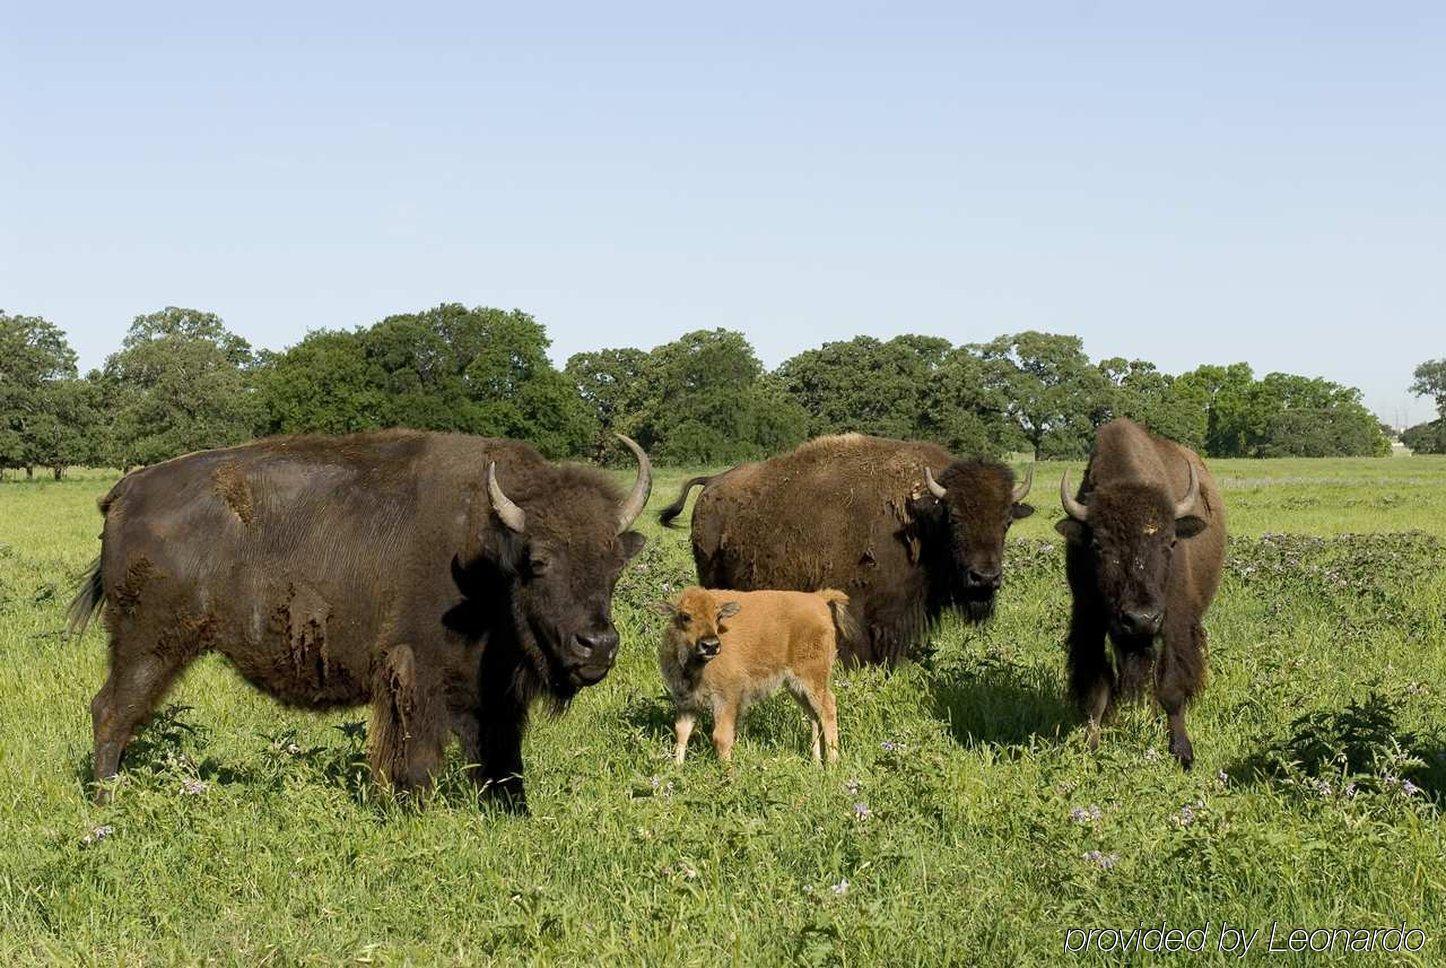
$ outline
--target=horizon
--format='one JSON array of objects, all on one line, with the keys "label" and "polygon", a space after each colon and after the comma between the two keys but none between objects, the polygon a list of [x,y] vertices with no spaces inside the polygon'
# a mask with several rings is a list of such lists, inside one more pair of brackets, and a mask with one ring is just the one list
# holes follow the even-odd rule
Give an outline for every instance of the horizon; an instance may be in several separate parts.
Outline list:
[{"label": "horizon", "polygon": [[261,4],[242,10],[25,8],[3,42],[8,151],[0,154],[6,256],[0,262],[0,309],[46,317],[66,331],[85,369],[100,365],[135,316],[173,304],[215,312],[257,348],[282,349],[315,328],[346,329],[449,301],[526,310],[548,328],[554,361],[608,346],[652,347],[694,329],[739,329],[768,368],[824,342],[918,332],[966,344],[1028,329],[1079,335],[1090,358],[1143,358],[1171,373],[1236,361],[1359,387],[1369,408],[1391,425],[1432,419],[1433,403],[1406,390],[1417,363],[1445,355],[1446,172],[1446,11],[1422,3],[1392,8],[1390,19],[1345,5],[1255,10],[1243,4],[1198,11],[1057,6],[1050,16],[925,6],[908,10],[567,11],[349,8],[347,16]]}]

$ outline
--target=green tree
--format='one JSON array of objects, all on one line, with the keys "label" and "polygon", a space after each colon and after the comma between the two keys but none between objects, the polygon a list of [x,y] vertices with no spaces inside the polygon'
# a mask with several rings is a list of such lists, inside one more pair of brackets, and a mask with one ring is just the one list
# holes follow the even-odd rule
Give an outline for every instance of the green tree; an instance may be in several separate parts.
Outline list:
[{"label": "green tree", "polygon": [[1203,404],[1206,415],[1206,427],[1203,444],[1206,455],[1216,457],[1248,456],[1253,442],[1263,435],[1268,414],[1261,411],[1252,395],[1255,381],[1251,367],[1245,363],[1235,363],[1227,366],[1205,365],[1176,378],[1175,384],[1184,399]]},{"label": "green tree", "polygon": [[45,465],[39,438],[50,431],[51,419],[46,415],[51,403],[51,388],[57,382],[76,378],[76,357],[60,327],[42,317],[11,314],[0,311],[0,467],[24,467],[30,475],[36,466]]},{"label": "green tree", "polygon": [[628,347],[573,354],[563,370],[592,412],[599,429],[592,448],[595,459],[613,452],[612,435],[619,432],[638,437],[638,425],[647,403],[649,367],[649,354],[644,350]]},{"label": "green tree", "polygon": [[1411,392],[1417,396],[1428,396],[1433,398],[1440,418],[1446,421],[1446,358],[1425,361],[1417,367],[1413,373],[1414,379],[1410,387]]},{"label": "green tree", "polygon": [[246,341],[228,332],[215,314],[169,307],[135,318],[118,352],[107,359],[101,380],[114,425],[111,460],[121,467],[154,463],[195,450],[233,445],[250,437],[258,421],[260,405],[247,383],[246,371],[255,361]]},{"label": "green tree", "polygon": [[381,427],[388,408],[381,366],[368,357],[364,332],[354,331],[315,330],[284,352],[265,355],[254,377],[262,405],[262,434],[322,433],[335,435]]},{"label": "green tree", "polygon": [[28,429],[28,455],[34,466],[48,467],[56,480],[62,479],[67,469],[73,466],[94,465],[102,463],[104,452],[99,431],[103,422],[101,405],[102,395],[98,380],[93,375],[86,378],[68,377],[49,382],[40,392],[38,411]]},{"label": "green tree", "polygon": [[1206,396],[1197,385],[1161,372],[1152,362],[1117,357],[1101,361],[1097,366],[1110,387],[1110,408],[1112,416],[1126,417],[1141,423],[1157,433],[1196,449],[1203,447],[1208,429],[1208,413]]},{"label": "green tree", "polygon": [[969,348],[981,358],[983,375],[990,390],[1006,401],[1006,413],[1037,458],[1081,458],[1091,445],[1093,429],[1110,416],[1110,395],[1107,381],[1099,369],[1090,363],[1079,337],[1030,331],[1004,336]]},{"label": "green tree", "polygon": [[851,431],[905,439],[921,437],[924,421],[934,394],[934,382],[951,348],[946,339],[918,335],[901,335],[884,342],[865,335],[848,341],[828,343],[819,348],[805,351],[784,362],[775,372],[782,385],[809,415],[808,433],[813,436]]}]

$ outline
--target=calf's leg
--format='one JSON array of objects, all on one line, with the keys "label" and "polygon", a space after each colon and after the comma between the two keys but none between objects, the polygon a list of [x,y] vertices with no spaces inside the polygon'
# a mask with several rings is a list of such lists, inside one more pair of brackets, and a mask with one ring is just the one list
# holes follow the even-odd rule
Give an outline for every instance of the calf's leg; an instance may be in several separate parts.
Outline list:
[{"label": "calf's leg", "polygon": [[679,712],[675,722],[675,734],[676,742],[674,754],[675,763],[680,764],[684,762],[687,747],[696,719],[695,713],[687,712]]},{"label": "calf's leg", "polygon": [[728,701],[715,709],[715,719],[712,737],[717,755],[725,762],[731,761],[731,755],[735,740],[738,705],[736,701]]}]

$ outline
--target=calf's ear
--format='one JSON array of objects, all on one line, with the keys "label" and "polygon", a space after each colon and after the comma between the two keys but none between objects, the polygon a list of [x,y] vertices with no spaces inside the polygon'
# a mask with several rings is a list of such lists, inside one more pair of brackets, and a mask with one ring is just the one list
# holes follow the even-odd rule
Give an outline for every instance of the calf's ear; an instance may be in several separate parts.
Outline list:
[{"label": "calf's ear", "polygon": [[738,613],[741,607],[737,601],[727,601],[722,604],[717,613],[717,619],[720,620],[728,618]]},{"label": "calf's ear", "polygon": [[676,612],[676,606],[672,601],[664,599],[656,601],[650,606],[651,610],[666,617],[672,617]]},{"label": "calf's ear", "polygon": [[1055,523],[1055,530],[1070,542],[1081,543],[1085,540],[1085,525],[1071,518],[1065,518]]},{"label": "calf's ear", "polygon": [[1195,515],[1186,515],[1175,520],[1175,533],[1178,538],[1190,538],[1204,530],[1207,526],[1207,521]]},{"label": "calf's ear", "polygon": [[619,535],[618,539],[620,543],[625,559],[630,559],[638,554],[646,544],[646,539],[641,533],[634,531],[626,531]]},{"label": "calf's ear", "polygon": [[1036,509],[1032,505],[1025,503],[1013,503],[1011,510],[1011,514],[1014,519],[1021,519],[1032,515]]}]

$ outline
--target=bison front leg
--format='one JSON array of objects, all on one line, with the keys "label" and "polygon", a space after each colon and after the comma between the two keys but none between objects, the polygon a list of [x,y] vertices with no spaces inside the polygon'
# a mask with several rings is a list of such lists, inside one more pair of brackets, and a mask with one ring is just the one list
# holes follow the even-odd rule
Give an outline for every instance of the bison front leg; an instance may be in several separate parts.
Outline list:
[{"label": "bison front leg", "polygon": [[1105,650],[1106,623],[1093,606],[1075,599],[1067,643],[1069,677],[1071,692],[1087,720],[1087,744],[1092,751],[1098,748],[1101,726],[1109,711],[1113,695],[1115,675]]},{"label": "bison front leg", "polygon": [[1167,618],[1164,631],[1164,646],[1156,670],[1155,690],[1157,699],[1167,717],[1170,750],[1185,771],[1192,769],[1194,759],[1193,745],[1185,724],[1185,709],[1204,678],[1204,630],[1197,622],[1186,620],[1174,622]]},{"label": "bison front leg", "polygon": [[399,645],[388,650],[379,666],[373,687],[372,722],[369,732],[369,758],[374,775],[402,793],[430,786],[441,759],[445,730],[440,708],[440,695],[419,678],[418,666],[411,647]]},{"label": "bison front leg", "polygon": [[485,700],[479,719],[479,737],[480,767],[477,776],[483,798],[510,812],[527,813],[527,806],[523,776],[522,741],[526,726],[528,711],[527,704],[509,693],[495,696]]}]

